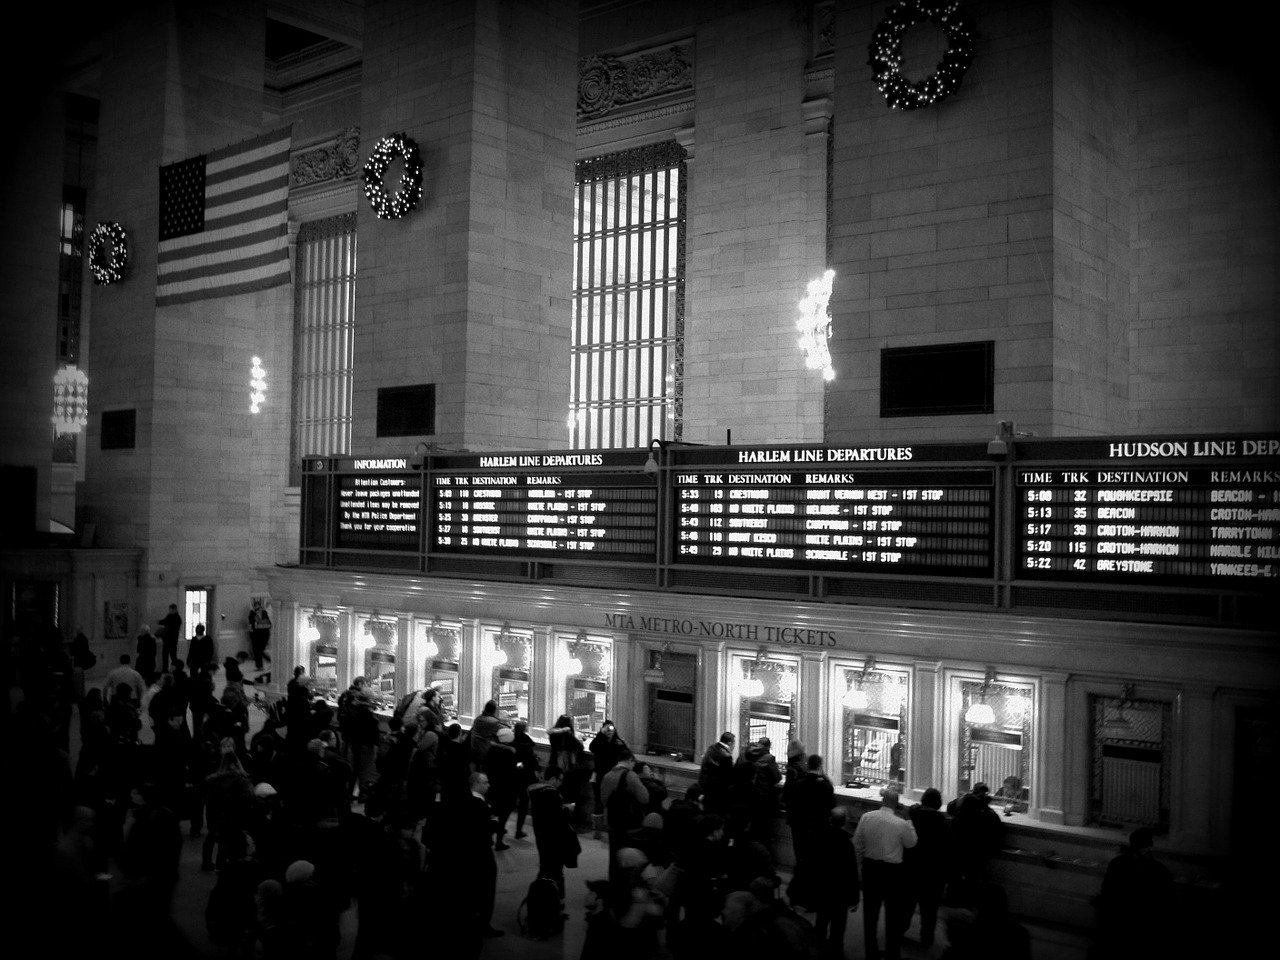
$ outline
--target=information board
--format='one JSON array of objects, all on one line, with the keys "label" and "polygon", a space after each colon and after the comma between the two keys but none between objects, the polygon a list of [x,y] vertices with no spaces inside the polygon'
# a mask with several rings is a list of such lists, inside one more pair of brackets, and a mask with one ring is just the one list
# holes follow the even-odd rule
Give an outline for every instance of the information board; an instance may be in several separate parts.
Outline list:
[{"label": "information board", "polygon": [[529,454],[449,459],[431,473],[433,520],[429,550],[438,554],[526,556],[657,562],[657,478],[642,473],[643,454],[590,454]]},{"label": "information board", "polygon": [[357,460],[342,461],[334,482],[338,506],[334,518],[334,544],[336,548],[405,552],[417,552],[420,548],[420,534],[423,518],[422,473],[407,470],[407,462],[401,459]]},{"label": "information board", "polygon": [[[1219,585],[1280,577],[1280,441],[1266,438],[1236,438],[1085,441],[1021,445],[1015,472],[1015,578]],[[1075,462],[1034,464],[1021,461],[1071,457]]]},{"label": "information board", "polygon": [[990,467],[950,467],[915,464],[917,450],[909,447],[853,449],[841,448],[745,448],[706,454],[682,452],[682,458],[719,459],[718,464],[676,464],[672,469],[675,563],[960,576],[989,577],[994,573],[994,469]]}]

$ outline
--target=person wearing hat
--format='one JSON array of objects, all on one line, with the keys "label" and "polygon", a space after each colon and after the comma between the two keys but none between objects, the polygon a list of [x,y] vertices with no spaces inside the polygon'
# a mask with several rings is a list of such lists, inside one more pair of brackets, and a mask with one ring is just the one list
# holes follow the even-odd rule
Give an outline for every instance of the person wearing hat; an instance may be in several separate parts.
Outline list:
[{"label": "person wearing hat", "polygon": [[517,805],[518,777],[517,758],[514,743],[514,730],[504,725],[496,728],[493,740],[484,754],[481,768],[488,776],[490,786],[486,798],[497,819],[499,830],[494,849],[500,851],[508,849],[509,845],[505,841],[507,831],[506,824]]}]

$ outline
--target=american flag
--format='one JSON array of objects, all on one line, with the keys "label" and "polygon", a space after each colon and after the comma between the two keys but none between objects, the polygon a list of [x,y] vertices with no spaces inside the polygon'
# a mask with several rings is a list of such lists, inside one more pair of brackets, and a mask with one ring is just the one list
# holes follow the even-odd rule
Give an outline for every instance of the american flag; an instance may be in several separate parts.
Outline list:
[{"label": "american flag", "polygon": [[210,153],[160,167],[160,210],[156,302],[160,306],[265,289],[290,281],[287,239],[287,202],[291,126]]}]

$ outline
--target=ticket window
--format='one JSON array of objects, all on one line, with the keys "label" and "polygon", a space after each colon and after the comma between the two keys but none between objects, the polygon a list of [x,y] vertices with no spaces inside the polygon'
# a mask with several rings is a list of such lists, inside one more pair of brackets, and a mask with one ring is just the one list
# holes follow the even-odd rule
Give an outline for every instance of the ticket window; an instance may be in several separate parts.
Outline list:
[{"label": "ticket window", "polygon": [[1091,725],[1091,749],[1089,809],[1089,822],[1102,826],[1130,828],[1147,826],[1166,834],[1170,825],[1170,799],[1172,772],[1172,752],[1173,704],[1168,701],[1136,698],[1131,685],[1126,685],[1122,697],[1095,695],[1089,696],[1089,713]]},{"label": "ticket window", "polygon": [[312,645],[311,663],[312,689],[313,695],[335,702],[338,696],[338,649],[336,645],[317,642]]},{"label": "ticket window", "polygon": [[562,637],[557,639],[557,675],[563,682],[565,715],[572,718],[576,732],[581,736],[595,733],[610,715],[610,670],[612,658],[612,645],[610,641],[590,638],[583,632],[572,638]]},{"label": "ticket window", "polygon": [[839,668],[838,677],[843,683],[844,692],[841,696],[841,778],[845,786],[857,788],[895,785],[901,791],[905,782],[909,677],[906,670],[878,669],[873,666],[859,668]]},{"label": "ticket window", "polygon": [[373,696],[376,710],[389,711],[395,706],[397,694],[397,659],[398,623],[393,620],[370,618],[362,622],[355,644],[357,658],[353,666],[359,676],[365,677],[367,691]]},{"label": "ticket window", "polygon": [[1031,684],[996,679],[990,673],[986,680],[959,681],[959,766],[956,783],[958,795],[969,792],[976,783],[986,783],[996,804],[1007,800],[1012,811],[1026,812],[1032,786],[1032,723],[1034,715],[1034,688]]},{"label": "ticket window", "polygon": [[764,737],[770,738],[774,756],[784,756],[789,742],[796,738],[796,700],[798,689],[798,661],[735,657],[731,668],[737,685],[738,731],[740,750]]},{"label": "ticket window", "polygon": [[515,632],[505,627],[497,633],[489,632],[482,651],[489,660],[490,667],[492,699],[496,701],[500,718],[510,723],[529,719],[532,663],[532,642],[530,634]]},{"label": "ticket window", "polygon": [[442,710],[446,721],[455,720],[458,715],[460,682],[460,671],[461,627],[459,623],[446,623],[436,618],[429,624],[419,624],[417,655],[424,666],[423,675],[423,686],[435,688],[440,693]]},{"label": "ticket window", "polygon": [[656,755],[672,755],[688,761],[696,761],[698,754],[695,738],[695,720],[697,697],[697,654],[676,652],[666,649],[648,650],[646,669],[643,678],[646,690],[647,716],[647,738],[646,753]]}]

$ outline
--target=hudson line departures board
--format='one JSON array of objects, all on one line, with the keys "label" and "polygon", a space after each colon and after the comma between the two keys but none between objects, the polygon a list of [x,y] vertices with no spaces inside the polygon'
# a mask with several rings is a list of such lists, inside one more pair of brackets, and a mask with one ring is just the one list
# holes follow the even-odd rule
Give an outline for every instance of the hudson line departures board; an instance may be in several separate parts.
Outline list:
[{"label": "hudson line departures board", "polygon": [[1280,471],[1274,461],[1280,444],[1267,438],[1120,439],[1109,441],[1065,441],[1021,444],[1014,478],[1015,578],[1198,584],[1280,578]]},{"label": "hudson line departures board", "polygon": [[[715,450],[676,450],[671,473],[673,488],[673,563],[811,569],[867,573],[909,573],[942,576],[991,577],[994,570],[995,506],[995,470],[982,447],[972,445],[950,448],[937,445],[929,447],[810,448],[735,448]],[[917,458],[935,462],[916,465]]]},{"label": "hudson line departures board", "polygon": [[643,472],[644,453],[584,453],[451,456],[433,462],[430,477],[433,522],[428,550],[436,554],[535,556],[645,562],[657,562],[657,480]]}]

